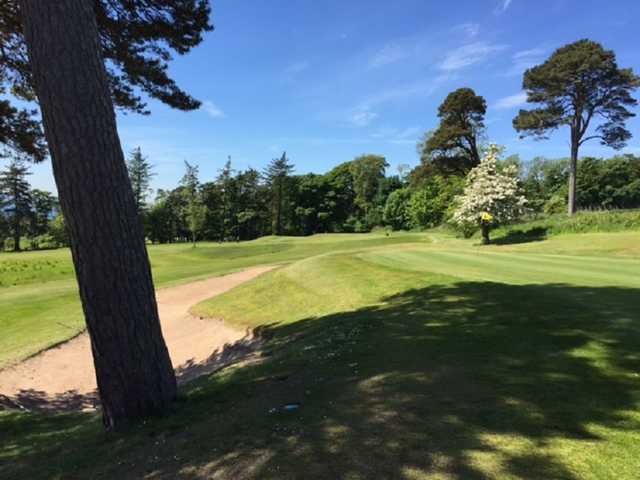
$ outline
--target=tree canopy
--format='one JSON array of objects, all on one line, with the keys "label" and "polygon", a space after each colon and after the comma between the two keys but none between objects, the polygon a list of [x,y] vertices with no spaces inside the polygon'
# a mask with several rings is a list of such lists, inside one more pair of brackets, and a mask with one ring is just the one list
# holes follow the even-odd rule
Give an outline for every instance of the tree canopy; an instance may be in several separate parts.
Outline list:
[{"label": "tree canopy", "polygon": [[579,149],[586,141],[599,138],[601,144],[616,149],[623,148],[632,135],[625,127],[626,120],[636,115],[628,109],[637,105],[637,100],[631,96],[632,91],[640,86],[640,78],[630,69],[620,69],[617,64],[615,53],[590,40],[584,39],[559,48],[542,64],[527,70],[524,75],[523,87],[527,93],[527,101],[541,106],[528,110],[521,110],[513,121],[514,128],[524,136],[530,135],[539,138],[546,138],[550,132],[564,126],[570,127],[571,143],[571,160],[569,170],[569,213],[574,213],[576,206],[576,172]]},{"label": "tree canopy", "polygon": [[[213,28],[209,21],[210,7],[208,0],[92,0],[99,32],[99,41],[107,72],[109,88],[115,105],[121,109],[144,114],[149,113],[142,93],[180,110],[194,110],[200,106],[200,102],[182,90],[168,74],[168,65],[173,53],[181,55],[188,52],[202,41],[203,34]],[[32,70],[24,37],[18,0],[3,0],[0,5],[0,95],[10,93],[21,101],[36,102]],[[7,99],[1,99],[0,104],[0,144],[25,154],[37,162],[46,158],[45,141],[35,109],[18,109]]]},{"label": "tree canopy", "polygon": [[450,93],[439,107],[438,112],[440,123],[434,131],[426,133],[425,139],[418,147],[422,163],[432,165],[439,173],[464,175],[480,162],[479,144],[484,131],[484,117],[486,113],[486,102],[484,98],[478,95],[470,88],[461,88]]}]

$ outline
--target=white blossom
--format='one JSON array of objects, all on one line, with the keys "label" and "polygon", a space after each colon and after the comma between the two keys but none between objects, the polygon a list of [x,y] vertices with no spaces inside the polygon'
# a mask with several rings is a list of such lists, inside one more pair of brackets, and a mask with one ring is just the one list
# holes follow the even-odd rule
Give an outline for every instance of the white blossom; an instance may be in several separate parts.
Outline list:
[{"label": "white blossom", "polygon": [[[514,221],[524,214],[526,210],[527,200],[521,193],[518,183],[518,176],[516,167],[512,165],[506,167],[498,172],[498,159],[500,150],[498,146],[492,144],[487,153],[478,166],[472,169],[468,174],[463,195],[457,198],[459,206],[454,213],[452,220],[459,225],[480,224],[484,213],[489,214],[493,219],[492,223],[497,224]],[[484,218],[490,218],[486,214]]]}]

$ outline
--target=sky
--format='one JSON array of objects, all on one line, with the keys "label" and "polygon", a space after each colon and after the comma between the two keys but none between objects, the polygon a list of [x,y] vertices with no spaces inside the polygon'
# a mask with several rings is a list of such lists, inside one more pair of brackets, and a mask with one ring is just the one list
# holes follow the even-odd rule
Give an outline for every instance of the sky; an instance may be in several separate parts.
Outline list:
[{"label": "sky", "polygon": [[[461,87],[470,87],[487,100],[487,140],[505,146],[508,154],[519,154],[524,161],[536,156],[561,157],[569,154],[568,131],[562,130],[546,141],[522,140],[512,128],[512,119],[523,105],[522,74],[528,68],[544,61],[557,47],[586,37],[616,52],[620,67],[630,67],[640,75],[640,53],[637,36],[640,0],[459,0],[450,2],[418,0],[272,0],[218,0],[213,3],[214,32],[208,33],[200,46],[171,62],[170,73],[180,86],[204,103],[199,111],[184,113],[150,100],[151,117],[118,113],[118,129],[125,154],[139,146],[154,166],[153,188],[175,188],[184,170],[184,159],[200,167],[201,181],[213,180],[229,156],[235,169],[255,168],[262,170],[270,160],[286,151],[298,173],[322,173],[365,152],[386,156],[392,175],[400,164],[418,165],[416,144],[423,134],[437,126],[437,108],[449,92]],[[34,187],[55,191],[50,162],[35,166],[31,182]],[[640,119],[628,123],[634,137],[623,152],[640,154]],[[607,156],[616,153],[593,141],[583,146],[582,155]]]}]

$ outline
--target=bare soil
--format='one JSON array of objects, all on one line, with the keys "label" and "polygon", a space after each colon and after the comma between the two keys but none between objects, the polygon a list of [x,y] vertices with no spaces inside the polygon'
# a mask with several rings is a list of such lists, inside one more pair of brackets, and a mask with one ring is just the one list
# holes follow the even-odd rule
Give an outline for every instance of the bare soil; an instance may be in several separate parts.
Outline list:
[{"label": "bare soil", "polygon": [[[157,297],[159,311],[163,332],[179,382],[188,381],[200,375],[214,371],[246,354],[256,342],[250,331],[243,331],[225,324],[222,319],[202,319],[190,314],[189,309],[196,304],[209,298],[219,295],[272,269],[274,267],[256,267],[236,273],[158,290]],[[68,410],[94,408],[98,404],[95,375],[88,333],[83,333],[67,342],[42,352],[16,365],[0,371],[0,406],[31,409],[36,408],[59,410]]]}]

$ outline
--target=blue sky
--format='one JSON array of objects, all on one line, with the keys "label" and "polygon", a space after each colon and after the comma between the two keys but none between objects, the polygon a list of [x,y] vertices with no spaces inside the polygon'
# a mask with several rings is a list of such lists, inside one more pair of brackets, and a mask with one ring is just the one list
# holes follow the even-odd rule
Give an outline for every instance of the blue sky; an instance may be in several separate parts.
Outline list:
[{"label": "blue sky", "polygon": [[[380,1],[376,0],[217,0],[213,5],[213,21],[216,27],[193,52],[172,62],[171,73],[181,86],[205,103],[200,111],[186,113],[171,110],[151,100],[152,116],[119,115],[119,131],[125,152],[139,145],[155,166],[154,188],[175,187],[183,171],[183,159],[200,166],[202,181],[213,179],[230,154],[235,168],[262,168],[285,149],[299,173],[323,172],[362,153],[384,154],[394,171],[399,164],[418,164],[415,146],[422,133],[437,126],[437,108],[448,92],[460,87],[470,87],[487,99],[488,138],[527,160],[538,155],[557,157],[568,154],[568,133],[564,131],[545,142],[518,139],[510,124],[522,102],[521,82],[523,70],[544,60],[555,48],[587,36],[617,53],[619,65],[640,72],[640,51],[636,34],[640,8],[639,0],[472,0],[449,2],[417,0]],[[33,186],[54,190],[49,162],[34,168]],[[629,125],[634,136],[626,151],[640,154],[640,121],[634,120]],[[585,146],[581,153],[602,156],[614,153],[594,142]]]}]

